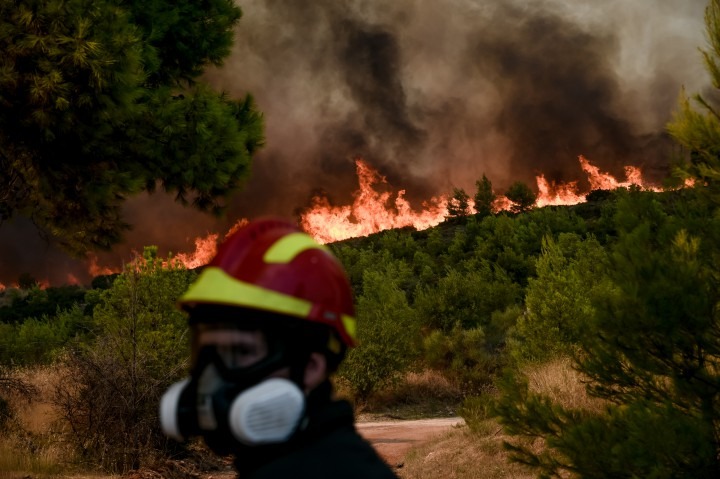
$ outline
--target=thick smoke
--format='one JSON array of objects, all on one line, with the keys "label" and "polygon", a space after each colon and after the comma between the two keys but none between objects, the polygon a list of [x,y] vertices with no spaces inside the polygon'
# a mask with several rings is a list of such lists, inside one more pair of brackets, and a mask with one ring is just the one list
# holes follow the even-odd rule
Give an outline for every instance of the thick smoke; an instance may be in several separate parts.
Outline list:
[{"label": "thick smoke", "polygon": [[[576,156],[583,154],[594,164],[621,177],[623,165],[637,165],[658,179],[667,173],[673,152],[664,131],[683,85],[691,92],[705,90],[709,83],[697,48],[705,46],[703,12],[707,0],[658,0],[651,2],[568,0],[442,0],[437,2],[360,0],[250,0],[239,2],[244,14],[237,28],[235,48],[224,66],[208,73],[206,80],[237,97],[252,92],[266,120],[266,146],[256,158],[244,191],[232,198],[227,218],[220,221],[177,207],[166,197],[141,197],[129,203],[126,212],[134,228],[125,243],[100,259],[119,266],[145,244],[159,244],[164,251],[191,250],[194,236],[223,231],[237,219],[268,214],[292,215],[310,204],[311,195],[321,192],[338,204],[348,204],[356,187],[354,160],[360,156],[381,172],[395,188],[405,188],[411,202],[451,191],[454,185],[470,191],[484,172],[500,192],[516,179],[531,183],[541,171],[549,180],[583,180]],[[54,271],[70,261],[52,248],[30,238],[33,228],[21,220],[0,229],[2,251],[13,251],[13,263],[3,254],[0,282],[12,281],[23,271],[62,282]],[[76,263],[78,277],[84,266]]]},{"label": "thick smoke", "polygon": [[622,177],[624,164],[639,165],[656,180],[665,175],[673,153],[664,131],[683,84],[693,92],[708,83],[697,48],[704,45],[702,16],[705,0],[667,0],[654,2],[522,1],[363,2],[323,0],[310,3],[287,0],[242,2],[245,15],[239,26],[234,54],[222,69],[207,76],[215,85],[236,94],[252,91],[266,116],[268,145],[256,162],[254,179],[235,202],[235,215],[252,215],[261,212],[290,214],[319,189],[338,203],[347,203],[355,181],[352,159],[362,157],[381,171],[394,186],[406,188],[410,197],[419,200],[460,186],[472,191],[474,181],[486,173],[500,191],[516,180],[531,182],[539,172],[558,182],[585,178],[576,159],[581,153],[603,169]]}]

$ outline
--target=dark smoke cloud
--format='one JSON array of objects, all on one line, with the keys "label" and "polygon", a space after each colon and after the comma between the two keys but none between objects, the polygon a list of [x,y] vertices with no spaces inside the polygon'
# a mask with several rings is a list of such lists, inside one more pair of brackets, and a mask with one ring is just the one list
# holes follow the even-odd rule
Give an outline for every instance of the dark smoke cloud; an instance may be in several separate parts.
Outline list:
[{"label": "dark smoke cloud", "polygon": [[[234,213],[249,215],[258,212],[257,196],[271,197],[268,212],[289,212],[307,203],[313,191],[322,190],[338,203],[348,203],[355,179],[352,159],[360,155],[381,171],[394,186],[406,188],[410,197],[419,200],[460,186],[469,190],[484,172],[500,190],[518,179],[531,182],[540,171],[553,181],[584,180],[577,158],[581,153],[605,170],[622,177],[624,164],[641,165],[655,180],[667,173],[670,147],[664,131],[682,84],[698,90],[708,83],[696,48],[703,44],[703,0],[660,0],[649,5],[626,2],[500,1],[387,2],[317,1],[310,4],[283,0],[242,2],[245,16],[238,30],[236,50],[231,60],[208,78],[219,87],[238,95],[251,90],[267,117],[268,145],[255,166],[258,180],[236,199]],[[260,171],[288,171],[286,181]]]},{"label": "dark smoke cloud", "polygon": [[[667,172],[670,152],[664,130],[683,85],[691,92],[705,90],[709,84],[697,48],[705,45],[703,19],[704,0],[658,0],[646,2],[575,0],[442,0],[437,2],[360,0],[251,0],[238,2],[244,10],[231,59],[205,77],[215,86],[239,97],[251,91],[265,116],[267,144],[255,160],[247,187],[231,200],[227,218],[218,221],[178,206],[162,195],[134,199],[125,210],[134,228],[125,243],[100,259],[118,265],[132,257],[131,250],[158,243],[162,250],[190,250],[194,236],[223,231],[237,219],[267,214],[292,215],[309,204],[312,195],[321,191],[337,204],[348,204],[357,185],[354,160],[360,156],[381,172],[396,189],[406,188],[408,198],[418,202],[457,186],[473,191],[475,181],[485,173],[500,191],[516,180],[531,182],[540,171],[553,180],[583,180],[576,156],[582,154],[603,169],[622,176],[622,165],[634,164],[659,178]],[[42,278],[63,267],[73,271],[85,268],[33,237],[31,224],[0,228],[0,247],[13,253],[0,263],[0,283],[28,271]]]},{"label": "dark smoke cloud", "polygon": [[502,101],[495,124],[499,132],[512,145],[508,157],[512,170],[525,181],[542,172],[554,180],[568,180],[577,178],[577,166],[574,159],[582,152],[605,168],[626,165],[641,146],[630,119],[619,114],[616,104],[620,101],[619,82],[611,67],[611,61],[618,49],[618,40],[613,34],[592,34],[560,17],[543,12],[529,14],[514,6],[502,6],[488,20],[495,28],[479,32],[471,40],[467,59],[470,71],[491,81]]}]

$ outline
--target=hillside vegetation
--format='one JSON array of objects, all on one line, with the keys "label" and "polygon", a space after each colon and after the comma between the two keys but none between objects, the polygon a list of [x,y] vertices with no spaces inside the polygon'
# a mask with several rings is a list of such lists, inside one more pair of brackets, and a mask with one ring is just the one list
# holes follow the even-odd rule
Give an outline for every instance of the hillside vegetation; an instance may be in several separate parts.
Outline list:
[{"label": "hillside vegetation", "polygon": [[[571,409],[566,411],[528,392],[519,371],[554,358],[574,356],[594,382],[593,393],[619,406],[618,389],[627,398],[633,398],[630,381],[642,381],[643,401],[648,401],[646,385],[652,383],[664,402],[673,398],[665,388],[677,388],[683,369],[660,375],[659,365],[684,366],[693,359],[708,361],[700,349],[674,351],[678,346],[699,347],[687,338],[711,333],[698,329],[709,289],[702,285],[718,242],[701,241],[716,230],[708,187],[659,193],[624,189],[590,195],[590,202],[572,207],[548,207],[517,214],[459,216],[427,231],[394,230],[330,245],[348,270],[356,296],[360,346],[350,352],[337,381],[340,390],[367,411],[419,415],[463,414],[472,431],[497,414],[512,432],[534,436],[548,429],[559,435],[559,425],[583,424],[584,416]],[[4,292],[5,306],[0,307],[0,360],[3,365],[4,395],[32,394],[32,384],[20,382],[22,367],[45,365],[64,377],[45,397],[61,415],[53,437],[70,448],[72,464],[119,473],[158,462],[164,457],[191,457],[193,452],[164,440],[159,431],[155,406],[166,387],[185,373],[187,351],[184,318],[175,308],[175,301],[196,274],[157,258],[154,247],[121,275],[96,280],[93,287],[30,288]],[[14,447],[38,451],[52,442],[49,436],[24,430],[7,405],[17,401],[3,401],[3,425]],[[628,370],[621,386],[607,381],[605,374],[619,375],[618,366],[627,364],[628,347],[658,363],[653,372]],[[428,392],[408,380],[430,371],[444,386]],[[530,452],[518,444],[515,457],[531,463]],[[691,394],[693,384],[684,384],[683,394]],[[703,440],[695,430],[693,447]],[[685,323],[689,312],[697,323]],[[606,413],[593,412],[596,422]]]},{"label": "hillside vegetation", "polygon": [[[360,346],[351,351],[337,378],[338,389],[366,410],[413,411],[428,414],[461,413],[469,428],[446,442],[481,462],[494,455],[514,461],[512,468],[487,469],[446,452],[444,469],[431,469],[430,453],[421,458],[435,477],[451,473],[460,477],[521,477],[527,470],[542,477],[720,478],[720,116],[711,102],[697,95],[692,102],[684,97],[669,130],[688,155],[677,170],[677,184],[689,180],[694,186],[657,193],[634,188],[591,193],[585,205],[533,209],[525,188],[517,186],[515,211],[492,214],[488,207],[493,192],[485,178],[477,183],[480,208],[472,215],[465,207],[469,195],[456,190],[450,220],[426,231],[395,230],[331,245],[349,272],[356,298]],[[151,246],[117,277],[99,278],[89,290],[75,287],[41,289],[28,277],[20,278],[21,289],[5,290],[0,301],[0,469],[52,474],[77,468],[122,473],[143,467],[168,467],[168,457],[197,465],[207,460],[198,444],[180,445],[166,440],[159,432],[156,404],[168,385],[186,374],[188,350],[185,320],[174,304],[196,274],[160,257]],[[710,43],[704,59],[717,87],[720,81],[720,0],[710,0],[706,17]],[[48,405],[57,419],[39,430],[23,418],[22,404],[28,400]],[[405,477],[426,477],[420,462],[410,463]],[[38,385],[38,367],[49,381]]]}]

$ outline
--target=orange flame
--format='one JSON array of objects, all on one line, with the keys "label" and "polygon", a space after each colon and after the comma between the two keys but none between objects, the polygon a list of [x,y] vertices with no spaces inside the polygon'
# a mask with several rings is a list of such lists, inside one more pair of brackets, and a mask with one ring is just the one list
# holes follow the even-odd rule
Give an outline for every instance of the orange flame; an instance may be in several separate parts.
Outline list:
[{"label": "orange flame", "polygon": [[234,224],[227,232],[224,237],[224,239],[226,239],[234,233],[240,228],[248,224],[249,222],[250,221],[246,218],[242,218]]},{"label": "orange flame", "polygon": [[[608,173],[601,172],[599,168],[591,164],[584,156],[580,155],[578,159],[582,169],[587,174],[591,190],[601,189],[606,190],[612,190],[622,187],[627,187],[635,185],[647,190],[660,191],[657,187],[645,183],[640,169],[633,166],[625,166],[626,182],[621,182]],[[588,192],[579,192],[576,181],[558,185],[549,183],[541,173],[536,179],[539,192],[537,197],[536,206],[541,207],[551,205],[571,205],[586,202],[585,196]]]},{"label": "orange flame", "polygon": [[363,160],[356,160],[356,167],[359,183],[359,189],[355,194],[355,199],[352,205],[344,206],[332,206],[326,197],[316,196],[310,209],[301,215],[302,228],[322,244],[360,236],[365,236],[382,230],[410,226],[420,229],[425,229],[438,224],[444,220],[447,213],[447,199],[443,197],[435,197],[423,204],[424,211],[414,212],[408,201],[404,198],[405,190],[399,190],[393,201],[389,192],[379,193],[373,187],[379,184],[387,184],[386,178],[370,167]]},{"label": "orange flame", "polygon": [[[387,184],[386,179],[360,159],[356,163],[359,187],[352,205],[342,206],[332,206],[326,197],[319,196],[314,198],[311,208],[302,215],[301,221],[302,227],[318,241],[325,243],[371,234],[382,230],[407,226],[413,226],[419,230],[434,226],[445,220],[447,213],[448,196],[435,197],[423,204],[424,212],[414,212],[404,197],[405,191],[399,190],[395,199],[391,202],[391,193],[378,193],[374,187],[379,184]],[[631,166],[625,166],[626,181],[619,181],[609,173],[601,172],[599,168],[593,165],[583,156],[579,156],[578,160],[583,171],[587,174],[591,189],[604,189],[611,190],[632,185],[655,191],[661,190],[645,183],[639,168]],[[586,192],[579,191],[577,182],[571,182],[558,184],[549,182],[542,174],[536,177],[538,192],[535,206],[540,207],[552,205],[571,205],[585,202]],[[493,205],[493,210],[497,212],[510,209],[512,202],[503,195],[498,195]]]},{"label": "orange flame", "polygon": [[536,179],[538,189],[538,193],[536,202],[536,206],[541,207],[551,205],[571,205],[583,202],[585,201],[585,196],[577,192],[577,182],[571,182],[559,185],[553,183],[549,183],[541,173]]},{"label": "orange flame", "polygon": [[0,291],[4,291],[6,288],[6,286],[2,283],[0,283]]},{"label": "orange flame", "polygon": [[[198,237],[194,239],[195,250],[189,253],[179,253],[170,260],[169,264],[181,264],[188,269],[193,269],[205,265],[210,262],[217,252],[219,234],[215,233],[211,233],[203,237]],[[98,265],[98,257],[91,253],[88,256],[88,273],[93,277],[112,274],[121,272],[120,270]],[[248,223],[247,218],[242,218],[233,225],[224,236],[226,238],[242,226]],[[68,280],[69,284],[79,284],[77,278],[72,275],[68,275]],[[136,253],[136,261],[141,260],[141,255]]]},{"label": "orange flame", "polygon": [[72,273],[68,273],[66,281],[67,281],[67,284],[72,285],[79,285],[80,283],[76,276],[75,277]]},{"label": "orange flame", "polygon": [[[301,215],[301,227],[322,244],[372,234],[383,230],[411,226],[419,230],[426,229],[442,222],[447,218],[448,197],[440,195],[422,203],[422,212],[415,211],[405,197],[405,189],[398,190],[397,194],[376,191],[377,186],[387,185],[387,179],[362,160],[355,161],[359,185],[351,205],[341,206],[332,206],[327,197],[317,196],[313,198],[311,207]],[[549,182],[542,174],[536,177],[538,192],[535,206],[540,207],[551,205],[572,205],[586,201],[584,192],[579,191],[577,182],[559,183]],[[661,189],[644,184],[640,168],[625,166],[626,181],[619,181],[608,173],[601,172],[599,168],[593,165],[583,156],[579,156],[580,167],[587,174],[591,189],[613,189],[635,185],[656,191]],[[195,239],[195,250],[190,253],[181,253],[172,258],[191,270],[209,263],[217,251],[219,234],[212,233]],[[92,276],[105,275],[118,272],[107,267],[99,266],[95,255],[90,254],[88,270]],[[510,209],[512,202],[503,195],[498,195],[492,208],[496,212]],[[243,217],[233,225],[224,236],[226,238],[249,221]],[[692,186],[692,180],[687,180],[685,186]],[[77,279],[68,277],[71,283]]]},{"label": "orange flame", "polygon": [[94,277],[113,274],[119,272],[118,270],[113,270],[105,266],[98,266],[98,259],[95,254],[89,253],[87,257],[89,263],[88,266],[88,271],[91,276]]},{"label": "orange flame", "polygon": [[[219,234],[211,233],[204,237],[199,237],[194,240],[195,246],[195,250],[191,253],[181,253],[176,255],[172,260],[182,263],[186,269],[192,269],[197,268],[208,264],[213,259],[217,252]],[[248,224],[249,220],[245,218],[241,218],[225,233],[224,238],[229,237],[241,227]]]},{"label": "orange flame", "polygon": [[175,256],[174,259],[182,263],[187,269],[193,269],[207,264],[215,255],[217,251],[217,246],[218,234],[209,234],[203,238],[199,237],[195,239],[195,250],[191,253],[181,253]]}]

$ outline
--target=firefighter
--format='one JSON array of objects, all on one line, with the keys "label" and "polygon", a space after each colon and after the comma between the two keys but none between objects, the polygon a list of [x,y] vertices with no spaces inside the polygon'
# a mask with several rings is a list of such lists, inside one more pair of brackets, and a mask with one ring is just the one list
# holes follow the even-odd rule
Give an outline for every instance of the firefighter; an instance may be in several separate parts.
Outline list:
[{"label": "firefighter", "polygon": [[330,377],[337,369],[348,348],[355,346],[356,325],[350,285],[342,266],[326,247],[319,244],[291,223],[276,219],[263,219],[249,223],[230,236],[220,247],[216,256],[203,270],[179,301],[181,308],[188,312],[191,337],[191,364],[189,377],[171,386],[161,399],[160,418],[164,434],[181,441],[193,436],[202,436],[209,448],[219,455],[232,455],[240,478],[390,478],[396,477],[371,446],[356,432],[352,407],[347,401],[333,399]]}]

